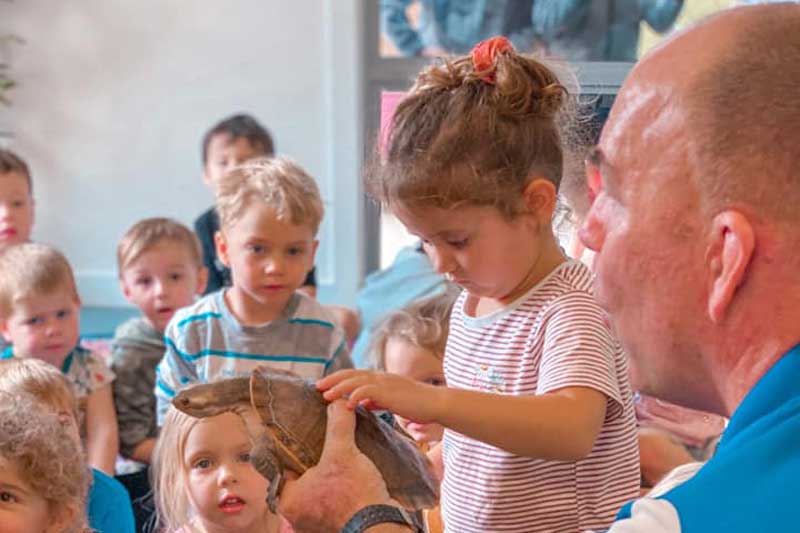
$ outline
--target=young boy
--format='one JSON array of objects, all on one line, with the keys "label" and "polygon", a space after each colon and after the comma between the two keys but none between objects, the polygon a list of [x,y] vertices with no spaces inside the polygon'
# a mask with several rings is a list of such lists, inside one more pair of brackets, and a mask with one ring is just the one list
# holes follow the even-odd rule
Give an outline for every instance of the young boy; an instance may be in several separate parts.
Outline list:
[{"label": "young boy", "polygon": [[[58,369],[42,361],[33,359],[0,360],[0,391],[16,396],[28,395],[36,400],[45,409],[57,415],[77,444],[81,446],[79,431],[77,402],[70,382]],[[99,532],[134,533],[134,521],[129,497],[123,486],[119,482],[96,469],[92,469],[92,478],[87,505],[90,528]]]},{"label": "young boy", "polygon": [[322,202],[315,181],[293,162],[279,157],[251,162],[231,171],[217,181],[217,210],[220,216],[221,229],[216,236],[216,248],[221,262],[232,270],[232,286],[205,296],[193,305],[177,312],[165,331],[167,351],[157,370],[156,389],[159,424],[177,390],[191,383],[212,381],[219,378],[248,375],[254,367],[264,365],[292,371],[305,377],[315,379],[339,369],[352,366],[342,331],[329,312],[313,299],[298,291],[313,263],[318,243],[316,235],[323,213]]},{"label": "young boy", "polygon": [[[218,180],[227,172],[248,160],[259,157],[272,157],[275,152],[273,140],[269,132],[252,116],[244,114],[237,114],[224,119],[209,130],[203,137],[202,146],[203,181],[215,193]],[[204,292],[208,294],[231,284],[230,271],[217,257],[215,241],[215,234],[220,228],[219,217],[213,206],[195,220],[195,230],[202,245],[204,263],[209,272],[207,287]],[[301,289],[310,296],[314,297],[316,293],[315,269],[312,264]]]},{"label": "young boy", "polygon": [[[0,149],[0,253],[9,247],[29,240],[33,225],[34,213],[34,204],[32,194],[32,184],[28,167],[24,161],[11,151]],[[4,350],[7,345],[5,339],[0,337],[0,350]]]},{"label": "young boy", "polygon": [[142,311],[142,316],[131,319],[117,328],[112,345],[112,368],[116,376],[113,389],[119,427],[120,451],[123,456],[140,463],[149,464],[158,431],[155,415],[156,403],[154,393],[156,367],[165,353],[164,334],[167,324],[177,310],[193,303],[197,295],[201,295],[206,283],[207,272],[202,263],[200,244],[192,231],[176,221],[166,218],[149,218],[136,223],[123,236],[118,246],[117,254],[120,283],[126,299]]},{"label": "young boy", "polygon": [[18,357],[40,359],[60,369],[74,386],[83,413],[89,465],[113,476],[118,446],[117,424],[111,389],[114,374],[103,362],[78,344],[80,301],[70,265],[62,254],[49,246],[31,243],[22,243],[8,249],[0,255],[0,332],[11,345],[4,350],[0,359],[8,359]]},{"label": "young boy", "polygon": [[0,148],[0,252],[13,245],[28,241],[32,230],[34,218],[34,205],[32,193],[32,182],[27,164],[14,153]]}]

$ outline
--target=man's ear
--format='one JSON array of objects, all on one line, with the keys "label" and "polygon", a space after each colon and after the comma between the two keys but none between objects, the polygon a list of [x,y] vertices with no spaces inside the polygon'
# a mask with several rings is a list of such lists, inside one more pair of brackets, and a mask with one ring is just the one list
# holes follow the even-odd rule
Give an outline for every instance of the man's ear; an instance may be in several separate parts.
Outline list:
[{"label": "man's ear", "polygon": [[220,230],[215,232],[214,236],[216,252],[219,259],[226,267],[230,268],[230,263],[228,253],[228,244],[223,232]]},{"label": "man's ear", "polygon": [[207,286],[208,280],[208,270],[205,266],[201,266],[198,271],[197,281],[197,285],[195,290],[195,294],[200,295],[204,294]]},{"label": "man's ear", "polygon": [[534,215],[539,219],[545,219],[549,222],[552,218],[556,205],[557,191],[555,185],[547,179],[536,177],[523,189],[523,201],[529,212]]},{"label": "man's ear", "polygon": [[4,320],[0,320],[0,333],[7,343],[11,343],[13,341],[12,340],[9,335],[8,328],[7,320],[3,319]]},{"label": "man's ear", "polygon": [[748,268],[753,258],[755,243],[755,234],[752,224],[742,213],[728,209],[716,215],[712,220],[711,239],[706,255],[706,262],[708,266],[709,278],[708,315],[713,323],[718,324],[723,321],[739,287],[744,283]]}]

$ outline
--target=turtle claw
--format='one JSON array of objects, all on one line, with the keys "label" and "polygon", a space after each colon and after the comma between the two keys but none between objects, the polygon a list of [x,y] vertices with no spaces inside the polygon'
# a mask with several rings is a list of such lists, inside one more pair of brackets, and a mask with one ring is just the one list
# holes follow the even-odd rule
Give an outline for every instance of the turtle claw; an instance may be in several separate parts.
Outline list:
[{"label": "turtle claw", "polygon": [[277,514],[277,501],[283,485],[284,477],[282,472],[279,472],[271,479],[267,497],[267,502],[269,510],[274,514]]}]

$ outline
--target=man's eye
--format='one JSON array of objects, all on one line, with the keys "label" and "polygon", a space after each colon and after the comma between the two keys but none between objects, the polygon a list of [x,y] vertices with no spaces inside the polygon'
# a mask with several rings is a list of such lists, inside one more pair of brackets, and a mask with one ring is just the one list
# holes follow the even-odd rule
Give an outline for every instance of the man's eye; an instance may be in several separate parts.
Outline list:
[{"label": "man's eye", "polygon": [[11,493],[7,491],[1,491],[0,494],[0,502],[7,503],[13,503],[18,501],[18,499]]}]

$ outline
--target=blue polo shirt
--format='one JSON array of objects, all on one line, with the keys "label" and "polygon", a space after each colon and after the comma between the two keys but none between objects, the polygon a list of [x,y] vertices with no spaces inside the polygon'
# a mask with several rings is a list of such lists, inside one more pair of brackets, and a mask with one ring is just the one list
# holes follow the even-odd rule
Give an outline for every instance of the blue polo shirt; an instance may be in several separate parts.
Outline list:
[{"label": "blue polo shirt", "polygon": [[623,507],[609,533],[696,533],[723,532],[728,533],[751,532],[794,531],[800,529],[794,522],[798,520],[797,495],[800,491],[800,346],[796,346],[775,364],[747,395],[733,415],[714,456],[689,480],[658,498],[642,498]]},{"label": "blue polo shirt", "polygon": [[99,533],[134,533],[136,529],[132,507],[128,492],[121,483],[96,469],[92,469],[93,477],[87,504],[87,511],[90,528]]}]

